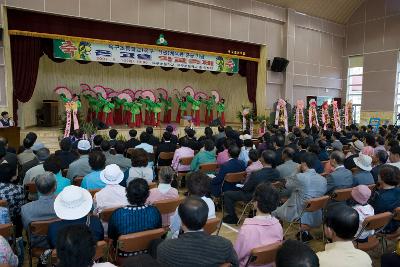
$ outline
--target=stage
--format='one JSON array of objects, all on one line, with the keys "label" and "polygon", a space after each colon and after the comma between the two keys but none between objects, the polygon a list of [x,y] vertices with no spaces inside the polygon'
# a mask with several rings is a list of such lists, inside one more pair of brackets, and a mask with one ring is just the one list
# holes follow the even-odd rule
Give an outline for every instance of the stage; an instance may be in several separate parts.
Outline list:
[{"label": "stage", "polygon": [[[52,153],[59,149],[59,140],[62,140],[63,134],[61,130],[61,126],[53,127],[35,127],[28,127],[20,130],[20,136],[21,144],[25,137],[28,132],[35,132],[38,136],[38,141],[42,142]],[[117,129],[119,133],[118,136],[124,140],[129,140],[129,130],[134,129],[138,131],[137,137],[138,139],[142,132],[146,130],[146,126],[138,128],[130,128],[126,126],[119,125],[112,128]],[[184,129],[185,127],[174,123],[169,124],[175,128],[175,134],[179,137],[185,136]],[[155,136],[161,138],[168,124],[163,124],[159,127],[154,127],[153,130]],[[196,137],[204,136],[204,130],[207,125],[203,124],[198,127],[193,127],[196,132]],[[108,136],[108,132],[111,128],[107,128],[109,129],[98,130],[96,134],[104,135]],[[235,130],[239,130],[241,127],[241,123],[229,123],[228,125],[232,126]],[[215,135],[218,131],[217,127],[212,127],[214,133]]]}]

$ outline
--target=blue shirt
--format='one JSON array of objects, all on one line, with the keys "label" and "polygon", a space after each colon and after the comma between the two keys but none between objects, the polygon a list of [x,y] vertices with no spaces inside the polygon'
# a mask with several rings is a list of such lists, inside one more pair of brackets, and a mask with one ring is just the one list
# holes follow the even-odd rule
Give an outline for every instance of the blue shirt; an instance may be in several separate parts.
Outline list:
[{"label": "blue shirt", "polygon": [[71,181],[68,179],[62,176],[61,171],[55,175],[56,179],[56,183],[57,185],[56,189],[55,194],[59,194],[65,187],[71,185]]},{"label": "blue shirt", "polygon": [[249,158],[249,150],[245,149],[243,151],[242,149],[239,155],[239,160],[243,161],[247,167],[247,165],[250,159]]},{"label": "blue shirt", "polygon": [[162,227],[162,222],[160,213],[156,207],[152,206],[145,205],[141,206],[132,206],[130,205],[125,207],[120,208],[114,211],[110,219],[108,226],[108,236],[110,239],[117,240],[120,235],[122,235],[160,228]]},{"label": "blue shirt", "polygon": [[88,190],[101,189],[105,187],[106,185],[100,178],[100,172],[102,171],[92,171],[92,172],[88,174],[83,178],[82,182],[81,187],[86,189]]}]

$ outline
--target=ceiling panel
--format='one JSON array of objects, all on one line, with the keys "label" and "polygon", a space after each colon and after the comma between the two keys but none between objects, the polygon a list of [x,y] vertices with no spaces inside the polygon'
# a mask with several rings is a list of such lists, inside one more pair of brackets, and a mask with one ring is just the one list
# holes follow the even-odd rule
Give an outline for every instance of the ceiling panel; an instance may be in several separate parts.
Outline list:
[{"label": "ceiling panel", "polygon": [[299,12],[305,13],[305,14],[318,17],[332,21],[337,22],[335,23],[345,24],[354,12],[365,0],[257,0],[259,1],[278,6],[282,7],[291,8]]}]

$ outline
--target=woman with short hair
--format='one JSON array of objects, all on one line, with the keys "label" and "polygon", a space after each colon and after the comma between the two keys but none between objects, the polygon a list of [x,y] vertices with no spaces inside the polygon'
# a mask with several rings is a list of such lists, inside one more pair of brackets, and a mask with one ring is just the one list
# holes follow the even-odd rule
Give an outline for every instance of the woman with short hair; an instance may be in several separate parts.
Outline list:
[{"label": "woman with short hair", "polygon": [[134,150],[131,156],[132,163],[132,167],[129,170],[129,176],[127,180],[127,185],[133,180],[137,178],[141,178],[146,180],[149,184],[153,181],[154,175],[153,169],[150,167],[148,165],[149,160],[147,152],[143,149],[141,148],[137,148],[139,149],[134,149]]}]

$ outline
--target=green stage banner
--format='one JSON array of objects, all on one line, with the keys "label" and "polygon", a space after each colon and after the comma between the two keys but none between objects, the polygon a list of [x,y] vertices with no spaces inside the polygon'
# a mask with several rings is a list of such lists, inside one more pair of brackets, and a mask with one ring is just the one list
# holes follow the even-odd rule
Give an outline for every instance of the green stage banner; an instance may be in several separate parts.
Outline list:
[{"label": "green stage banner", "polygon": [[163,49],[146,48],[130,46],[109,44],[100,44],[83,41],[75,41],[55,39],[53,42],[55,58],[105,62],[131,64],[179,68],[194,69],[210,71],[237,73],[239,69],[239,58],[216,56],[198,53],[182,52],[175,51],[167,48]]}]

